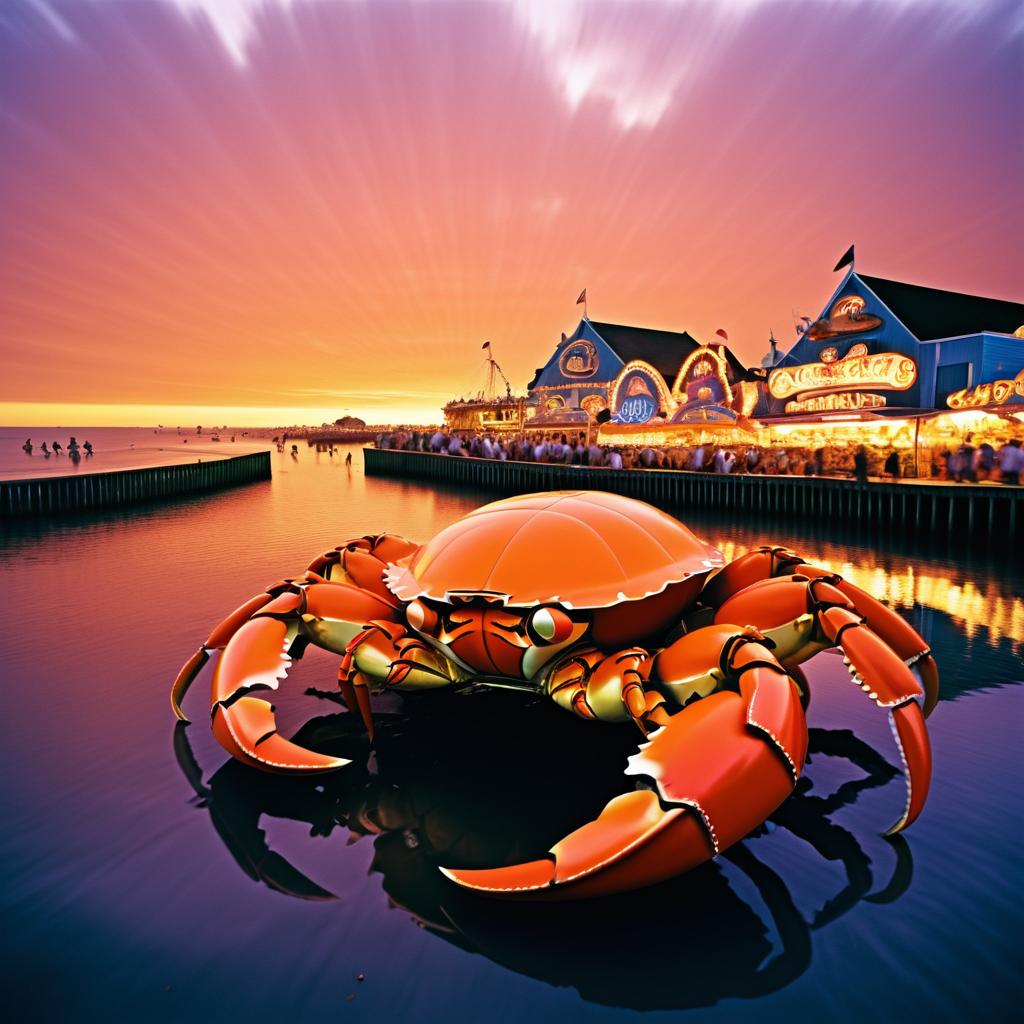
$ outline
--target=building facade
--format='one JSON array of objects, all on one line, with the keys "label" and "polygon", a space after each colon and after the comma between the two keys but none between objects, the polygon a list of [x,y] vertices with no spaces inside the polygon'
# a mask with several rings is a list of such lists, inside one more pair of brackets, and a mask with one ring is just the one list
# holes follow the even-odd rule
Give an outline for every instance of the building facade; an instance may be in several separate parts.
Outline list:
[{"label": "building facade", "polygon": [[547,363],[537,370],[528,390],[537,407],[537,423],[592,418],[624,424],[639,424],[659,419],[665,421],[695,413],[697,408],[719,407],[725,417],[734,417],[739,411],[752,412],[757,398],[756,380],[765,378],[762,370],[747,370],[724,344],[703,345],[686,332],[676,332],[582,319],[571,336],[563,336]]},{"label": "building facade", "polygon": [[770,371],[768,383],[768,414],[773,417],[867,410],[902,410],[907,412],[1024,402],[1024,304],[925,287],[857,273],[851,266],[816,321],[810,322],[794,344]]}]

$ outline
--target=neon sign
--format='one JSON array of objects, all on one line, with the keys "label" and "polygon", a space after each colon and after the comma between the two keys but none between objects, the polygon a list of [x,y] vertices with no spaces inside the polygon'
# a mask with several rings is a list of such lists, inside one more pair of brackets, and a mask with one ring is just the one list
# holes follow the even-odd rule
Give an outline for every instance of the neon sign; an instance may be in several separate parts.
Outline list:
[{"label": "neon sign", "polygon": [[962,409],[1003,404],[1015,394],[1024,398],[1024,370],[1021,371],[1014,380],[999,380],[979,385],[972,389],[962,389],[947,395],[947,405],[953,409]]},{"label": "neon sign", "polygon": [[663,377],[653,366],[641,360],[634,360],[625,365],[611,388],[612,402],[612,421],[619,423],[641,424],[654,419],[660,411],[669,411],[673,404]]},{"label": "neon sign", "polygon": [[572,378],[583,378],[593,376],[598,367],[598,358],[596,348],[589,340],[581,339],[574,342],[569,343],[559,360],[559,366],[564,376]]},{"label": "neon sign", "polygon": [[835,392],[805,399],[788,402],[784,410],[786,414],[812,413],[817,412],[841,410],[847,411],[881,407],[885,405],[884,396],[868,392]]},{"label": "neon sign", "polygon": [[672,396],[680,405],[685,406],[697,403],[708,404],[730,405],[733,400],[733,393],[727,377],[728,364],[717,348],[702,346],[691,353],[682,363],[672,389]]},{"label": "neon sign", "polygon": [[827,318],[816,321],[806,330],[806,335],[810,340],[821,341],[853,333],[861,333],[881,326],[882,319],[866,311],[866,300],[858,295],[848,295],[837,300],[833,305]]},{"label": "neon sign", "polygon": [[880,353],[852,358],[847,358],[831,363],[812,363],[773,370],[769,376],[769,391],[774,398],[783,399],[805,392],[826,392],[865,388],[880,388],[886,390],[906,390],[916,382],[917,370],[915,362],[908,357],[895,353]]},{"label": "neon sign", "polygon": [[855,295],[850,295],[838,300],[834,305],[831,312],[831,317],[847,316],[853,318],[860,314],[866,308],[866,302],[861,296]]}]

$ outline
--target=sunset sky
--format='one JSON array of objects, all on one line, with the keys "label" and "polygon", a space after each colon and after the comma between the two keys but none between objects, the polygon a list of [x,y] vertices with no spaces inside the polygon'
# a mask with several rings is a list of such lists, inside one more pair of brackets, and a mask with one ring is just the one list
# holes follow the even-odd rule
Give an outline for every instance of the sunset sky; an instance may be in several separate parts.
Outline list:
[{"label": "sunset sky", "polygon": [[593,318],[689,331],[704,339],[723,326],[742,360],[758,361],[772,329],[783,343],[793,338],[794,314],[816,315],[836,282],[832,264],[854,240],[860,269],[879,275],[1022,301],[1024,18],[1019,0],[677,0],[629,3],[240,0],[1,0],[0,16],[0,423],[317,422],[349,412],[372,421],[436,421],[443,401],[480,386],[485,338],[519,390],[579,317],[574,298],[586,286]]}]

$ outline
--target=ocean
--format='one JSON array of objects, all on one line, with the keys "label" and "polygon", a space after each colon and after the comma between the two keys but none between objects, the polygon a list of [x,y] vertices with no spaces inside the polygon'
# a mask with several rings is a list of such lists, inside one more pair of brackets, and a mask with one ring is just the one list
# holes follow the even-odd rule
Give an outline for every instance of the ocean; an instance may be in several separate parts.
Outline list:
[{"label": "ocean", "polygon": [[[765,541],[785,543],[847,576],[897,608],[932,644],[942,677],[941,700],[929,723],[936,769],[922,819],[894,841],[880,836],[903,807],[900,761],[884,715],[852,685],[838,654],[825,652],[809,662],[811,755],[804,782],[762,829],[719,859],[669,884],[612,899],[551,905],[503,904],[455,890],[436,869],[442,864],[497,864],[536,856],[630,784],[621,771],[636,742],[632,730],[586,722],[519,694],[387,696],[376,703],[379,738],[370,750],[357,720],[332,700],[338,660],[311,648],[275,697],[283,732],[353,759],[349,769],[313,779],[278,779],[230,761],[207,728],[209,666],[186,698],[193,725],[176,729],[167,696],[172,680],[212,627],[243,601],[349,537],[389,530],[421,541],[491,497],[487,494],[364,476],[358,447],[352,465],[301,445],[298,457],[273,451],[273,480],[193,499],[78,517],[0,525],[0,575],[3,581],[4,742],[0,746],[0,904],[4,916],[3,989],[10,1019],[465,1021],[649,1021],[926,1019],[932,1022],[1008,1019],[1023,997],[1020,964],[1024,588],[1019,565],[970,550],[846,539],[828,522],[771,531],[722,515],[677,513],[730,557]],[[177,438],[143,432],[82,430],[96,447],[93,465],[179,450]],[[4,429],[0,477],[21,465]],[[68,434],[32,429],[33,440]]]}]

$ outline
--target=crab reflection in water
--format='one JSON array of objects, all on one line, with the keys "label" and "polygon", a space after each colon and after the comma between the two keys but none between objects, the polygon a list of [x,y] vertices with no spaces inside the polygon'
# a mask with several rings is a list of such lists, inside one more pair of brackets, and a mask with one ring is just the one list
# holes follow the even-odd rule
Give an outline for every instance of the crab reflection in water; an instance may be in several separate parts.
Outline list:
[{"label": "crab reflection in water", "polygon": [[[855,803],[861,794],[898,780],[899,770],[848,730],[809,729],[810,759],[841,759],[857,771],[825,796],[814,793],[815,765],[764,827],[713,862],[643,892],[557,905],[497,902],[450,883],[437,869],[442,863],[466,867],[512,863],[540,854],[560,835],[590,819],[622,786],[621,763],[634,746],[629,728],[595,730],[562,716],[543,701],[527,704],[514,695],[491,692],[470,699],[406,697],[411,713],[379,715],[372,768],[366,766],[369,747],[357,715],[327,715],[305,724],[295,739],[310,747],[354,761],[347,772],[299,777],[255,773],[235,760],[226,761],[206,783],[181,723],[174,734],[178,762],[231,855],[250,878],[292,898],[330,901],[335,895],[268,846],[266,829],[273,818],[304,822],[315,839],[373,836],[373,865],[390,900],[430,932],[526,976],[575,989],[590,1002],[641,1009],[665,1009],[712,1005],[724,998],[753,998],[784,988],[810,966],[812,931],[835,920],[862,900],[885,904],[898,898],[911,883],[910,849],[901,835],[885,840],[895,852],[895,866],[876,884],[868,856],[853,833],[831,820],[834,813]],[[800,888],[801,856],[788,871],[771,868],[757,846],[774,829],[787,832],[842,869],[844,884],[812,912],[801,911],[790,890]],[[337,845],[343,871],[345,847]]]}]

